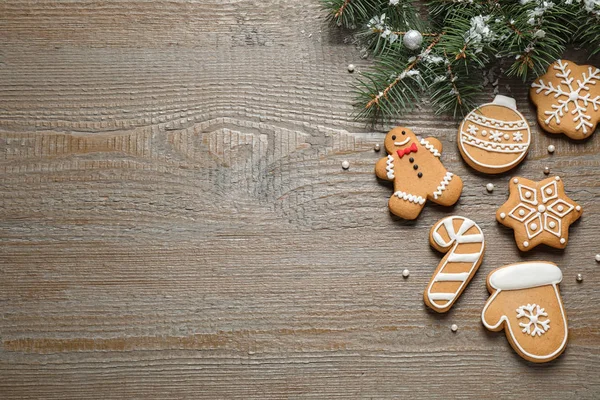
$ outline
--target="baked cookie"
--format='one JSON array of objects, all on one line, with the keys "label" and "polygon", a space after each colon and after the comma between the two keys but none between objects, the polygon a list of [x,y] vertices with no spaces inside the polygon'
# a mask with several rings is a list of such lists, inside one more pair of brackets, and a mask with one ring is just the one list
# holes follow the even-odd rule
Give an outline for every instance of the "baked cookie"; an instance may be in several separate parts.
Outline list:
[{"label": "baked cookie", "polygon": [[496,217],[497,221],[506,226],[513,229],[515,238],[518,248],[522,251],[527,251],[542,243],[561,249],[567,247],[569,226],[582,215],[582,207],[565,195],[563,182],[559,176],[536,182],[520,177],[511,178],[509,185],[510,194],[508,200],[497,210]]},{"label": "baked cookie", "polygon": [[376,165],[375,170],[377,177],[394,182],[394,192],[389,201],[389,208],[392,213],[400,217],[410,220],[416,219],[424,206],[426,199],[441,205],[449,206],[457,202],[460,196],[463,185],[461,178],[447,171],[439,159],[442,151],[442,145],[436,138],[419,139],[409,128],[396,127],[387,134],[384,143],[388,156],[379,160]]},{"label": "baked cookie", "polygon": [[518,263],[501,267],[492,271],[487,278],[487,286],[491,296],[482,310],[482,321],[485,327],[492,331],[499,331],[504,329],[509,342],[515,351],[522,357],[530,361],[538,363],[548,362],[559,356],[566,348],[568,333],[567,320],[558,286],[562,279],[562,274],[559,268],[553,263],[539,261]]},{"label": "baked cookie", "polygon": [[546,73],[534,81],[530,90],[530,96],[533,102],[537,107],[537,118],[540,125],[543,129],[551,133],[563,133],[573,139],[580,140],[588,137],[593,133],[600,118],[600,69],[589,65],[578,65],[571,61],[559,59],[549,66]]},{"label": "baked cookie", "polygon": [[436,250],[446,254],[441,260],[424,292],[424,303],[436,312],[443,313],[449,310],[469,283],[482,262],[485,250],[485,243],[482,230],[473,220],[460,216],[450,216],[440,220],[431,228],[429,237],[430,243]]},{"label": "baked cookie", "polygon": [[497,95],[492,103],[483,104],[470,112],[459,126],[457,141],[459,150],[465,162],[475,170],[489,174],[496,174],[504,172],[516,166],[526,157],[531,141],[531,133],[529,125],[522,114],[517,111],[515,99],[509,97]]}]

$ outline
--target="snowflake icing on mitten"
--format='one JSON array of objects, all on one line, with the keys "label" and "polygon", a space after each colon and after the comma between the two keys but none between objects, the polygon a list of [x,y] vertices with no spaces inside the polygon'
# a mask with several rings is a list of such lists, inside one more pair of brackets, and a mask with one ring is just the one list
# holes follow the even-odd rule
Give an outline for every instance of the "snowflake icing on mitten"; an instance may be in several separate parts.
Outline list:
[{"label": "snowflake icing on mitten", "polygon": [[540,336],[550,329],[550,319],[541,320],[540,317],[547,317],[548,315],[543,308],[534,303],[535,304],[527,304],[516,309],[517,314],[517,318],[521,318],[525,317],[529,320],[518,324],[523,328],[522,332],[535,336],[536,334]]},{"label": "snowflake icing on mitten", "polygon": [[564,60],[558,60],[549,66],[547,72],[533,83],[530,92],[532,100],[538,108],[537,115],[538,121],[544,130],[553,133],[564,133],[573,139],[583,139],[590,136],[600,119],[600,69],[589,65],[580,66],[570,61]]}]

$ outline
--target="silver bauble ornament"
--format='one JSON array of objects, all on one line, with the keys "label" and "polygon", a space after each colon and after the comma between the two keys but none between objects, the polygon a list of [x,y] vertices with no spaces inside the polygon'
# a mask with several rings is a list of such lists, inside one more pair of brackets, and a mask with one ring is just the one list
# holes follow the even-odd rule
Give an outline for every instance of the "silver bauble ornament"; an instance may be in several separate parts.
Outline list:
[{"label": "silver bauble ornament", "polygon": [[420,48],[422,44],[423,40],[423,36],[422,35],[419,31],[415,30],[409,30],[404,34],[403,39],[403,43],[405,47],[411,50],[416,50]]}]

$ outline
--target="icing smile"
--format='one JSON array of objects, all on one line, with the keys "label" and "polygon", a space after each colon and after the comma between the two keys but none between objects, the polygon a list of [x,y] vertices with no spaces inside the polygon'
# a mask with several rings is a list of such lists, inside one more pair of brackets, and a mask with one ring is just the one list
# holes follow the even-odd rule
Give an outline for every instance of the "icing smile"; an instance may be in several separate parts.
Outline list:
[{"label": "icing smile", "polygon": [[411,137],[407,137],[406,140],[405,140],[401,142],[394,142],[394,145],[397,146],[402,146],[409,142],[410,138]]}]

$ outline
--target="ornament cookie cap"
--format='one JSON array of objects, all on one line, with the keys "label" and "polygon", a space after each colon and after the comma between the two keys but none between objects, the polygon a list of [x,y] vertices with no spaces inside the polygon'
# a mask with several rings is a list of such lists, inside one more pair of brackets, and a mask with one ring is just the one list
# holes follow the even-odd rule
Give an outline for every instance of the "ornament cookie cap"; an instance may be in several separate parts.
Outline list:
[{"label": "ornament cookie cap", "polygon": [[526,157],[531,141],[531,130],[525,118],[516,108],[516,102],[513,98],[501,95],[497,95],[492,103],[483,104],[470,112],[459,126],[457,138],[458,147],[462,157],[472,168],[483,173],[494,174],[505,172],[516,166]]},{"label": "ornament cookie cap", "polygon": [[563,133],[572,139],[579,140],[587,138],[593,133],[600,118],[600,69],[590,65],[578,65],[572,61],[559,59],[548,67],[547,72],[532,83],[530,91],[530,98],[537,107],[537,121],[545,131],[556,134]]},{"label": "ornament cookie cap", "polygon": [[552,247],[561,249],[566,247],[568,243],[569,226],[579,218],[583,211],[580,205],[569,198],[564,191],[564,185],[560,177],[556,176],[537,182],[520,177],[512,178],[509,183],[509,199],[497,210],[496,217],[497,221],[506,226],[513,229],[516,243],[520,251],[527,251],[542,243]]}]

